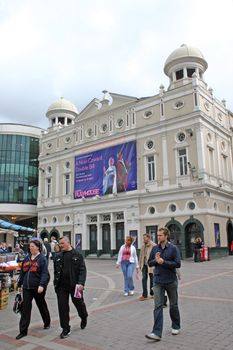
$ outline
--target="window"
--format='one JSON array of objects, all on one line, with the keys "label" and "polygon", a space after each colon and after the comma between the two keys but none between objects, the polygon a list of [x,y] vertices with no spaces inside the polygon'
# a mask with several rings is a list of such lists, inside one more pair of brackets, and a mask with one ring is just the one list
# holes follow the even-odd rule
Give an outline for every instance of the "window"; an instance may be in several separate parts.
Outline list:
[{"label": "window", "polygon": [[178,80],[182,79],[184,75],[183,74],[183,69],[181,70],[176,71],[176,80]]},{"label": "window", "polygon": [[66,217],[65,215],[65,220],[66,222],[70,222],[70,216],[68,214]]},{"label": "window", "polygon": [[148,210],[149,214],[153,215],[155,212],[155,208],[152,206],[148,208]]},{"label": "window", "polygon": [[70,163],[71,162],[67,161],[65,163],[65,168],[69,169],[70,167]]},{"label": "window", "polygon": [[195,68],[187,68],[187,76],[190,78],[192,78],[193,73],[195,73]]},{"label": "window", "polygon": [[70,193],[70,174],[66,174],[65,177],[65,195],[71,194]]},{"label": "window", "polygon": [[65,138],[65,143],[69,143],[71,140],[71,138],[69,136]]},{"label": "window", "polygon": [[210,174],[214,174],[214,157],[213,150],[212,148],[208,148],[209,150],[209,172]]},{"label": "window", "polygon": [[176,205],[175,204],[171,204],[169,207],[169,208],[171,212],[175,212],[176,210]]},{"label": "window", "polygon": [[121,128],[123,126],[124,122],[125,121],[121,118],[119,118],[116,123],[116,127]]},{"label": "window", "polygon": [[185,140],[186,136],[184,132],[179,132],[177,135],[177,141],[179,142],[183,142]]},{"label": "window", "polygon": [[194,202],[190,202],[189,201],[188,206],[190,210],[194,210],[195,208],[195,203]]},{"label": "window", "polygon": [[64,117],[58,117],[58,123],[62,124],[63,126],[64,124]]},{"label": "window", "polygon": [[105,123],[104,122],[101,126],[100,130],[102,133],[106,133],[108,128],[107,124]]},{"label": "window", "polygon": [[153,140],[148,140],[146,143],[145,148],[148,150],[150,150],[154,148],[154,144]]},{"label": "window", "polygon": [[52,194],[52,182],[51,178],[47,178],[47,198],[51,198]]},{"label": "window", "polygon": [[173,106],[174,109],[180,109],[184,106],[184,102],[179,100],[180,101],[176,101]]},{"label": "window", "polygon": [[186,175],[187,175],[187,158],[186,149],[180,149],[178,150],[179,166],[179,171],[181,176]]},{"label": "window", "polygon": [[150,118],[152,115],[152,111],[149,110],[144,113],[144,118]]},{"label": "window", "polygon": [[88,128],[86,132],[86,136],[89,137],[93,136],[94,132],[93,132],[92,128]]},{"label": "window", "polygon": [[155,180],[155,165],[154,156],[148,156],[147,158],[147,162],[148,176],[148,180],[151,181]]}]

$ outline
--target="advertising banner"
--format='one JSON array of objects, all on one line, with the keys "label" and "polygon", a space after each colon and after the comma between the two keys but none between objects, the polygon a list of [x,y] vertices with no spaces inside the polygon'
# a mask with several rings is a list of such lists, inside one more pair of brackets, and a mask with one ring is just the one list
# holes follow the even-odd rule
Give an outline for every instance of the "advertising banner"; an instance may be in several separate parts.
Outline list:
[{"label": "advertising banner", "polygon": [[121,192],[131,191],[137,189],[137,172],[136,149],[136,141],[132,141],[127,143],[121,144],[104,149],[77,156],[75,158],[75,170],[74,197],[75,199],[85,197],[102,196],[108,194],[115,194]]}]

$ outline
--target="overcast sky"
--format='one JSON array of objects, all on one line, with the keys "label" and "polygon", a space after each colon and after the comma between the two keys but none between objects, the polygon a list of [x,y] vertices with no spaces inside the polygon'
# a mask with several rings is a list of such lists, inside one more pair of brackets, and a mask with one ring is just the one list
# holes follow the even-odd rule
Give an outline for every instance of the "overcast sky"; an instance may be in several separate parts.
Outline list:
[{"label": "overcast sky", "polygon": [[138,97],[156,95],[161,84],[168,88],[168,79],[163,72],[164,63],[170,53],[184,43],[199,48],[207,61],[209,66],[205,74],[205,81],[213,88],[215,97],[226,100],[228,108],[233,111],[233,29],[232,24],[233,0],[76,0],[0,0],[0,122],[21,123],[47,128],[48,122],[45,114],[49,106],[62,96],[75,104],[79,112],[94,98],[101,98],[103,89],[113,92]]}]

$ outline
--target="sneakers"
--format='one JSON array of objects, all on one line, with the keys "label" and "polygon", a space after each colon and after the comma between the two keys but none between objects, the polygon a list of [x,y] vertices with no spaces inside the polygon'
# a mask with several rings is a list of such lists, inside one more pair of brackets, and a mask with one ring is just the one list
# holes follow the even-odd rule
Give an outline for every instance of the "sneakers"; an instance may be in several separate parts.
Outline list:
[{"label": "sneakers", "polygon": [[81,322],[80,325],[81,329],[85,329],[85,328],[87,324],[87,317],[82,319],[81,318]]},{"label": "sneakers", "polygon": [[125,297],[129,295],[128,291],[127,293],[126,291],[124,294]]},{"label": "sneakers", "polygon": [[145,337],[151,340],[158,341],[162,340],[161,339],[161,337],[153,333],[149,333],[151,334],[146,334]]},{"label": "sneakers", "polygon": [[69,330],[63,330],[61,334],[60,333],[60,338],[63,339],[67,338],[71,333],[71,331]]},{"label": "sneakers", "polygon": [[172,335],[176,335],[180,333],[180,329],[172,329]]},{"label": "sneakers", "polygon": [[134,294],[134,290],[130,290],[129,293],[130,296],[133,296]]},{"label": "sneakers", "polygon": [[147,300],[149,298],[142,296],[140,296],[139,299],[141,301]]}]

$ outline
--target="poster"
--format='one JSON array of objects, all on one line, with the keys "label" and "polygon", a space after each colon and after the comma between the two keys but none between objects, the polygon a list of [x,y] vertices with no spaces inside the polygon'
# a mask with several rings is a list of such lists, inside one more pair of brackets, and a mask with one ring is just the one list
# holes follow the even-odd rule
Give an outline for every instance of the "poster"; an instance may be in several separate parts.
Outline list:
[{"label": "poster", "polygon": [[127,143],[121,144],[104,149],[77,156],[75,158],[74,198],[101,196],[109,194],[116,194],[122,192],[137,190],[137,171],[136,148],[136,141],[132,141]]},{"label": "poster", "polygon": [[76,233],[75,236],[75,248],[76,250],[80,250],[81,252],[82,248],[82,234],[80,233]]},{"label": "poster", "polygon": [[133,237],[133,241],[132,243],[135,247],[137,250],[138,246],[138,231],[136,230],[130,230],[129,233],[130,236]]},{"label": "poster", "polygon": [[220,237],[220,232],[219,225],[218,223],[214,223],[214,227],[215,241],[215,245],[216,247],[220,247],[221,246]]}]

